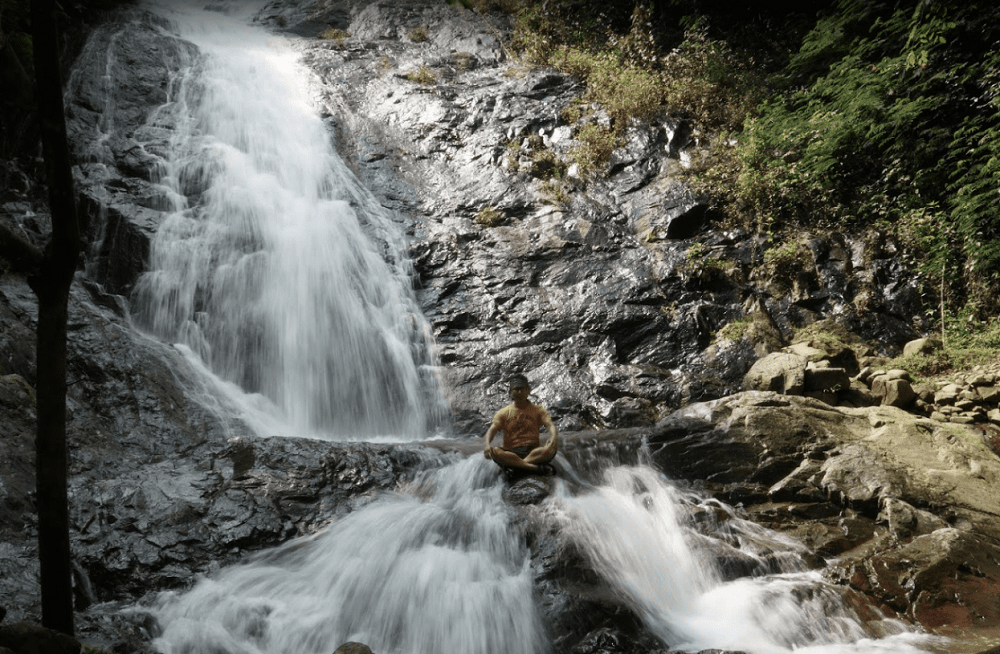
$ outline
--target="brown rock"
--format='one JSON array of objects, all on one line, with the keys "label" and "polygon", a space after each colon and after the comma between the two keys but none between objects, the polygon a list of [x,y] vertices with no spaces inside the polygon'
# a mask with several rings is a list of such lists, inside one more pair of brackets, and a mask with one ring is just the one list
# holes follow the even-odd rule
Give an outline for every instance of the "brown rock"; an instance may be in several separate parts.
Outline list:
[{"label": "brown rock", "polygon": [[939,337],[928,337],[913,340],[904,345],[903,352],[903,356],[918,355],[928,355],[941,348],[943,344]]},{"label": "brown rock", "polygon": [[851,385],[850,378],[845,369],[832,367],[813,367],[811,365],[804,370],[804,383],[805,391],[818,391],[833,392],[850,389]]},{"label": "brown rock", "polygon": [[873,383],[873,396],[880,398],[881,404],[903,408],[909,406],[916,399],[916,394],[909,382],[905,379],[897,377],[893,378],[888,375],[879,377],[878,388]]},{"label": "brown rock", "polygon": [[988,385],[975,387],[976,393],[983,402],[992,403],[1000,402],[1000,386]]},{"label": "brown rock", "polygon": [[343,644],[336,649],[333,654],[374,654],[368,646],[361,643],[351,641]]}]

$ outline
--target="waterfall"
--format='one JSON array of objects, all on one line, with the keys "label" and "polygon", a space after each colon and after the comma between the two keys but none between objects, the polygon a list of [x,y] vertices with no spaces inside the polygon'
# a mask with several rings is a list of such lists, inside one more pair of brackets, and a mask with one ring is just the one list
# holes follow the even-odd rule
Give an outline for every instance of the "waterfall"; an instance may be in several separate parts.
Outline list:
[{"label": "waterfall", "polygon": [[175,75],[168,102],[150,116],[148,126],[169,125],[173,132],[157,176],[173,206],[152,243],[148,271],[139,279],[131,300],[136,323],[159,338],[175,344],[218,376],[217,390],[230,390],[236,402],[256,407],[294,434],[340,439],[419,438],[443,424],[443,410],[431,364],[429,330],[410,288],[412,274],[402,227],[357,180],[332,147],[330,135],[311,101],[308,75],[288,41],[249,26],[248,3],[215,3],[206,9],[178,2],[154,8],[170,22],[169,31],[196,45],[199,54]]},{"label": "waterfall", "polygon": [[[551,651],[533,598],[530,555],[501,498],[502,483],[494,464],[473,456],[420,476],[409,488],[383,496],[317,534],[291,542],[198,583],[190,592],[162,594],[153,610],[164,631],[154,645],[167,654],[285,653],[328,654],[345,641],[361,641],[380,654],[435,654],[439,652],[531,654]],[[697,508],[733,513],[731,508],[681,491],[648,466],[611,468],[597,487],[571,492],[567,483],[540,507],[540,517],[580,549],[615,591],[628,600],[650,629],[676,650],[694,652],[715,648],[757,654],[905,654],[923,651],[934,639],[908,631],[898,622],[889,620],[863,625],[836,590],[802,564],[800,543],[730,515],[724,527],[708,524],[693,530],[687,517]],[[742,555],[763,562],[757,573],[726,582],[711,553],[738,546]]]},{"label": "waterfall", "polygon": [[[168,101],[149,117],[148,128],[171,131],[157,179],[172,206],[153,243],[150,264],[131,297],[136,323],[157,337],[179,345],[218,393],[260,413],[264,433],[283,425],[297,433],[332,438],[420,437],[441,420],[426,326],[409,288],[410,271],[402,229],[339,159],[309,97],[309,79],[289,42],[248,27],[243,2],[158,7],[174,34],[199,48],[172,79]],[[150,608],[162,629],[154,645],[166,654],[328,654],[346,640],[363,641],[380,654],[542,654],[552,650],[536,600],[531,555],[501,495],[504,482],[494,465],[479,456],[457,457],[449,465],[424,473],[395,493],[382,494],[324,529],[214,573],[186,591],[161,594]],[[756,654],[867,654],[922,651],[931,641],[890,620],[864,623],[837,591],[803,563],[797,542],[737,518],[733,509],[681,490],[646,465],[612,466],[595,487],[568,473],[532,516],[576,547],[619,597],[669,646],[690,652],[719,648]],[[751,570],[733,576],[720,563],[720,552],[741,556]],[[102,136],[115,128],[105,121]]]},{"label": "waterfall", "polygon": [[192,653],[329,654],[345,641],[363,642],[379,653],[542,654],[547,646],[542,625],[533,603],[532,577],[523,538],[511,528],[501,500],[495,465],[474,456],[424,475],[405,493],[389,494],[309,538],[294,541],[202,582],[187,594],[163,596],[154,613],[165,631],[153,645],[166,654]]},{"label": "waterfall", "polygon": [[[741,651],[750,654],[902,654],[920,651],[935,639],[908,631],[902,623],[891,619],[865,625],[843,599],[837,588],[823,581],[819,573],[809,570],[800,556],[805,549],[799,542],[737,517],[731,507],[681,491],[649,466],[617,467],[607,469],[603,482],[594,492],[576,495],[563,494],[547,508],[563,533],[587,554],[597,572],[630,601],[650,629],[676,649],[692,652],[707,650]],[[751,574],[726,582],[719,561],[729,551],[753,563]],[[693,515],[702,515],[700,530],[691,526]],[[710,518],[720,513],[726,516],[724,522]]]}]

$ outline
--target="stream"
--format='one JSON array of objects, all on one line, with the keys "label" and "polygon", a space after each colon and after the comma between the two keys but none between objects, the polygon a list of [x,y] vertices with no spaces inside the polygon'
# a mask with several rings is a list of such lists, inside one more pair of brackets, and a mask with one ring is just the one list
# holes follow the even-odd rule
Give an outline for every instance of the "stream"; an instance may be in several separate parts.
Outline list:
[{"label": "stream", "polygon": [[[329,440],[418,441],[444,432],[447,412],[436,382],[432,338],[410,288],[410,266],[401,219],[385,210],[339,158],[311,101],[312,80],[291,40],[250,25],[255,8],[246,3],[176,3],[151,8],[165,19],[163,30],[195,44],[199,52],[172,79],[168,100],[147,122],[173,126],[173,137],[157,177],[172,206],[153,243],[149,265],[130,300],[137,327],[179,348],[203,375],[202,392],[262,435],[291,434]],[[378,654],[485,653],[544,653],[553,649],[536,601],[531,555],[502,497],[504,482],[491,461],[454,455],[449,464],[422,473],[395,492],[383,494],[318,533],[294,540],[201,580],[189,590],[162,594],[151,609],[163,629],[153,646],[167,654],[265,653],[329,654],[345,641],[362,641]],[[598,574],[640,615],[647,628],[677,651],[716,649],[761,654],[830,654],[928,651],[937,641],[892,620],[862,622],[838,591],[805,565],[800,543],[738,518],[733,509],[681,488],[648,465],[608,467],[594,482],[570,483],[577,473],[563,460],[566,473],[547,500],[529,510],[583,553]],[[710,552],[731,547],[762,562],[760,574],[729,581]],[[692,517],[716,512],[729,518],[716,524]]]}]

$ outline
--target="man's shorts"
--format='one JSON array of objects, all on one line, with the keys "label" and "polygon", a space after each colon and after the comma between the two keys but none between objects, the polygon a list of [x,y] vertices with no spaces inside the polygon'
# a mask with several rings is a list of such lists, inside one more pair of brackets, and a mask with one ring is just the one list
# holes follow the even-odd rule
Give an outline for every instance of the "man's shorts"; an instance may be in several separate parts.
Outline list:
[{"label": "man's shorts", "polygon": [[528,446],[515,447],[505,451],[511,452],[517,455],[523,459],[537,446],[528,445]]}]

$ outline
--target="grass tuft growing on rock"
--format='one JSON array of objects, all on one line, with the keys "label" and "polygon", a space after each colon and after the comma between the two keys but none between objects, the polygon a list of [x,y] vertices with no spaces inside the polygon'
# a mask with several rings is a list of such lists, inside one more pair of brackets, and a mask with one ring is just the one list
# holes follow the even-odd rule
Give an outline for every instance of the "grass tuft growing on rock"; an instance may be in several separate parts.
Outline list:
[{"label": "grass tuft growing on rock", "polygon": [[422,43],[429,40],[429,31],[427,26],[423,25],[418,25],[410,30],[408,33],[408,38],[415,43]]},{"label": "grass tuft growing on rock", "polygon": [[505,219],[505,215],[502,211],[491,205],[488,205],[480,210],[476,215],[474,219],[475,223],[485,227],[494,227],[502,223]]},{"label": "grass tuft growing on rock", "polygon": [[350,32],[340,29],[331,27],[319,33],[318,38],[325,40],[332,40],[338,45],[342,45],[351,36]]},{"label": "grass tuft growing on rock", "polygon": [[424,85],[436,85],[437,79],[433,71],[425,66],[420,66],[420,68],[406,74],[405,78],[412,82]]}]

